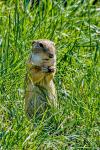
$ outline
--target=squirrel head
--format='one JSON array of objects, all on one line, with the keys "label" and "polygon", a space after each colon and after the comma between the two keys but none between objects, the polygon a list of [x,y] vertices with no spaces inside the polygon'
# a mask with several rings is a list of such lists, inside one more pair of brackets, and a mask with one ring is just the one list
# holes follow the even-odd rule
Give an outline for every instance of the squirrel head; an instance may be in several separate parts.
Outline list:
[{"label": "squirrel head", "polygon": [[49,40],[34,40],[32,43],[32,51],[31,56],[30,58],[33,64],[37,66],[44,66],[42,65],[46,66],[50,66],[54,65],[56,60],[56,56],[55,51],[56,51],[54,42],[53,42]]}]

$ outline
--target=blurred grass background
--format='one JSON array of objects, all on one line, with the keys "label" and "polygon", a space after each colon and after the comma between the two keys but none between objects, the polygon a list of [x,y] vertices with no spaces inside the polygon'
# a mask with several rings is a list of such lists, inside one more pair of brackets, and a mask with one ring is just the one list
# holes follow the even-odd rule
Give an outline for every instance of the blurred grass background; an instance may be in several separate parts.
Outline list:
[{"label": "blurred grass background", "polygon": [[[83,149],[96,150],[100,148],[100,132],[99,128],[100,122],[100,110],[99,106],[100,92],[100,4],[99,0],[94,6],[93,1],[73,0],[69,0],[65,8],[62,1],[50,0],[46,1],[46,0],[41,1],[39,6],[34,6],[30,11],[30,5],[28,1],[12,0],[3,1],[0,1],[0,150],[38,150],[79,150]],[[46,39],[54,40],[57,50],[57,72],[55,78],[55,82],[58,94],[58,100],[60,104],[59,110],[49,110],[53,113],[48,117],[46,111],[41,119],[35,117],[30,121],[26,118],[24,110],[24,79],[26,71],[26,61],[31,50],[31,43],[33,39]]]}]

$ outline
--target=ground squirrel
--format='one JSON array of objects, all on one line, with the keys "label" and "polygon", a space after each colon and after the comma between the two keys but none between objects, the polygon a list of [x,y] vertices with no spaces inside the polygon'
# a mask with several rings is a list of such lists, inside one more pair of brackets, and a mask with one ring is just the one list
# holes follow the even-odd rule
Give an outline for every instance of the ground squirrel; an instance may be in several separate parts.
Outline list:
[{"label": "ground squirrel", "polygon": [[53,42],[49,40],[36,40],[32,42],[32,50],[29,59],[27,63],[27,72],[25,80],[26,85],[25,88],[25,110],[28,116],[31,117],[32,117],[34,113],[42,113],[46,110],[47,106],[57,106],[56,92],[55,87],[53,80],[54,75],[56,71],[56,52],[55,46]]}]

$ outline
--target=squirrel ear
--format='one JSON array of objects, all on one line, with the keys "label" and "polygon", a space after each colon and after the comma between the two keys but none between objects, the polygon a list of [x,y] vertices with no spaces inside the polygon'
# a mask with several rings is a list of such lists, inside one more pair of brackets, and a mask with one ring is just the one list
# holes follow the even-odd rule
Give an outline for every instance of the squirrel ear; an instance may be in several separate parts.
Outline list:
[{"label": "squirrel ear", "polygon": [[51,43],[51,44],[55,46],[55,44],[52,40]]},{"label": "squirrel ear", "polygon": [[36,43],[38,41],[34,40],[32,41],[32,45]]}]

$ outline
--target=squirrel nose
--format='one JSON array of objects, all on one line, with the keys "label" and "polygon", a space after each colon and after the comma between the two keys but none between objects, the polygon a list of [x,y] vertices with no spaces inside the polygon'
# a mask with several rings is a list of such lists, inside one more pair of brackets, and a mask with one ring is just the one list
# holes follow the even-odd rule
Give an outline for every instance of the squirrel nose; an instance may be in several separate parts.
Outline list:
[{"label": "squirrel nose", "polygon": [[55,56],[51,53],[49,53],[49,58],[53,58]]}]

